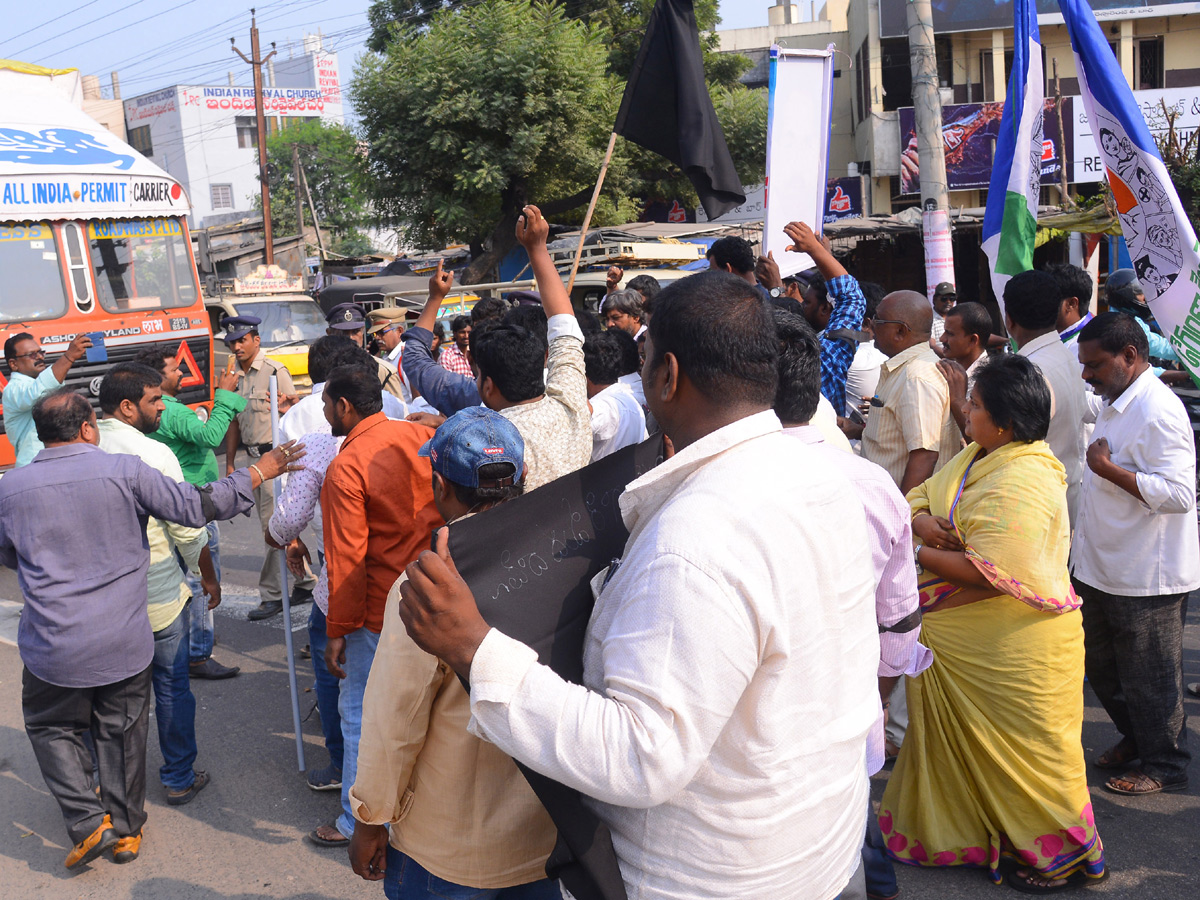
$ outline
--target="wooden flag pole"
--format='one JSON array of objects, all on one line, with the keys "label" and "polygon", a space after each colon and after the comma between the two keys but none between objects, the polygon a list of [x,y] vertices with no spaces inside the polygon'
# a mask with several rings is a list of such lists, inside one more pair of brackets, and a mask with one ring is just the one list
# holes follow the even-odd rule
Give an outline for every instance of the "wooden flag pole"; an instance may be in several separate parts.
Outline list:
[{"label": "wooden flag pole", "polygon": [[581,229],[579,241],[572,265],[567,286],[567,294],[570,295],[581,259],[586,236],[614,149],[617,134],[614,130],[610,135],[606,152],[593,193]]}]

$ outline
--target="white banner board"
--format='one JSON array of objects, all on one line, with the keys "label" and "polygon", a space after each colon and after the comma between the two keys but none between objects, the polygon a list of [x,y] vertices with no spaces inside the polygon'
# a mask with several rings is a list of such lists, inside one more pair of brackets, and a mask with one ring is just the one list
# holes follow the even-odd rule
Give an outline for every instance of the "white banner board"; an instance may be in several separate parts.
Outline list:
[{"label": "white banner board", "polygon": [[762,247],[764,255],[772,251],[782,275],[790,275],[813,265],[809,255],[784,251],[791,242],[782,229],[791,221],[803,221],[820,234],[824,217],[833,89],[833,51],[786,50],[774,45],[771,49],[766,163],[767,180],[765,217]]}]

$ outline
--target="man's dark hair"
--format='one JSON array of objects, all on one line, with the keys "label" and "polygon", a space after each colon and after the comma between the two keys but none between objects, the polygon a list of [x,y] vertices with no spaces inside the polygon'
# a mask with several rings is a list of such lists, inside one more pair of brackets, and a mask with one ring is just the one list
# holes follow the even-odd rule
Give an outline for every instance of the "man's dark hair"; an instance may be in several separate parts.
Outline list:
[{"label": "man's dark hair", "polygon": [[333,369],[352,361],[355,350],[365,352],[351,339],[342,334],[329,334],[321,337],[314,341],[308,351],[308,369],[312,384],[320,384],[326,381],[329,374]]},{"label": "man's dark hair", "polygon": [[641,321],[645,318],[644,310],[645,306],[645,301],[643,297],[638,291],[630,289],[612,291],[603,301],[603,311],[606,315],[610,310],[617,310]]},{"label": "man's dark hair", "polygon": [[1044,376],[1034,363],[1021,355],[1012,354],[1003,356],[983,366],[975,375],[974,388],[978,392],[984,408],[998,427],[1012,430],[1014,440],[1026,443],[1045,439],[1049,427],[1051,412],[1051,394]]},{"label": "man's dark hair", "polygon": [[866,301],[866,306],[864,314],[864,318],[874,318],[878,306],[887,293],[886,289],[881,285],[877,283],[860,281],[859,284],[860,289]]},{"label": "man's dark hair", "polygon": [[960,319],[964,332],[969,335],[974,334],[979,338],[981,348],[986,351],[992,331],[993,323],[990,313],[983,304],[976,302],[966,302],[957,304],[946,312],[945,317],[955,316]]},{"label": "man's dark hair", "polygon": [[[452,487],[459,502],[472,508],[485,504],[494,505],[514,499],[522,494],[524,489],[523,481],[515,480],[522,475],[515,472],[515,466],[510,462],[496,462],[483,465],[478,469],[479,487],[474,488],[458,484],[446,478],[446,483]],[[509,479],[514,479],[514,483],[502,483]]]},{"label": "man's dark hair", "polygon": [[150,367],[161,374],[165,372],[166,364],[168,360],[176,359],[176,353],[165,346],[160,345],[145,348],[136,355],[133,362]]},{"label": "man's dark hair", "polygon": [[623,330],[618,329],[609,332],[617,342],[621,349],[622,357],[620,375],[624,376],[638,372],[641,367],[641,363],[637,340]]},{"label": "man's dark hair", "polygon": [[778,371],[779,378],[773,408],[782,423],[793,425],[810,422],[818,408],[821,386],[820,343],[811,326],[802,316],[775,307],[773,314],[779,348]]},{"label": "man's dark hair", "polygon": [[733,272],[744,274],[752,272],[755,266],[755,257],[751,243],[743,238],[731,235],[719,239],[712,244],[706,254],[706,258],[710,259],[723,270],[726,265],[731,266]]},{"label": "man's dark hair", "polygon": [[16,358],[16,347],[18,343],[27,340],[36,340],[33,334],[26,332],[20,332],[9,336],[4,343],[4,356],[6,361],[10,362]]},{"label": "man's dark hair", "polygon": [[500,319],[509,308],[508,303],[501,299],[492,297],[479,299],[473,307],[470,314],[472,326],[489,319]]},{"label": "man's dark hair", "polygon": [[541,306],[521,305],[512,308],[502,317],[503,324],[522,327],[537,336],[541,341],[543,348],[543,356],[548,349],[548,320],[544,310]]},{"label": "man's dark hair", "polygon": [[662,291],[655,301],[655,313],[649,325],[654,354],[651,369],[657,369],[668,352],[675,356],[682,371],[709,400],[725,405],[740,402],[772,406],[778,381],[778,345],[771,310],[756,288],[737,276],[722,271],[704,271],[674,282]]},{"label": "man's dark hair", "polygon": [[627,282],[626,289],[636,291],[643,296],[643,310],[647,315],[651,313],[653,301],[662,290],[661,286],[657,279],[650,275],[642,274],[634,277]]},{"label": "man's dark hair", "polygon": [[600,333],[606,330],[605,326],[599,316],[587,310],[583,310],[576,314],[577,321],[584,336],[585,340],[592,335]]},{"label": "man's dark hair", "polygon": [[807,292],[813,293],[818,303],[828,303],[828,290],[824,278],[816,268],[811,268],[797,274],[796,280],[801,285],[802,293]]},{"label": "man's dark hair", "polygon": [[40,397],[35,403],[32,409],[32,416],[39,440],[45,444],[70,442],[77,437],[82,425],[92,419],[94,414],[91,406],[83,395],[68,387],[62,387]]},{"label": "man's dark hair", "polygon": [[1102,350],[1110,355],[1120,355],[1126,346],[1133,346],[1139,359],[1148,360],[1149,354],[1148,338],[1137,320],[1126,313],[1110,311],[1094,317],[1080,332],[1078,340],[1080,344],[1086,341],[1098,341]]},{"label": "man's dark hair", "polygon": [[334,368],[328,374],[323,391],[334,402],[343,399],[347,400],[359,415],[364,418],[381,412],[383,407],[382,388],[376,371],[367,369],[362,364],[352,363]]},{"label": "man's dark hair", "polygon": [[1062,297],[1058,281],[1046,272],[1035,270],[1027,270],[1012,277],[1004,287],[1004,309],[1011,321],[1024,329],[1037,330],[1055,327]]},{"label": "man's dark hair", "polygon": [[470,317],[465,315],[460,315],[453,318],[450,324],[451,332],[454,333],[461,331],[471,326],[472,323]]},{"label": "man's dark hair", "polygon": [[617,382],[622,373],[624,361],[622,350],[614,331],[606,331],[588,337],[583,344],[586,377],[592,383],[598,385],[611,385]]},{"label": "man's dark hair", "polygon": [[501,324],[484,330],[477,341],[475,330],[471,336],[471,353],[481,376],[491,378],[502,397],[511,404],[537,398],[545,393],[544,370],[546,346],[538,336],[522,326],[509,324]]},{"label": "man's dark hair", "polygon": [[162,381],[162,374],[149,366],[135,362],[119,364],[110,369],[99,385],[98,398],[101,409],[106,415],[113,415],[125,399],[137,405],[141,402],[146,389],[159,386]]},{"label": "man's dark hair", "polygon": [[1055,279],[1059,287],[1061,298],[1074,297],[1078,299],[1080,311],[1086,310],[1090,304],[1093,293],[1093,282],[1091,277],[1083,268],[1070,264],[1051,264],[1045,267],[1045,271]]}]

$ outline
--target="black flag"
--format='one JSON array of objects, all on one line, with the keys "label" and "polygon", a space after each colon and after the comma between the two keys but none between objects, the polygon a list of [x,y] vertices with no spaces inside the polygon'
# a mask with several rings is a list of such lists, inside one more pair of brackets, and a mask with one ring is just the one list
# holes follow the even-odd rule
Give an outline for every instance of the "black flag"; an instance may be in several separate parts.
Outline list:
[{"label": "black flag", "polygon": [[707,89],[696,20],[692,0],[657,0],[650,16],[645,35],[627,84],[613,131],[677,164],[693,183],[708,218],[713,219],[744,203],[746,199]]}]

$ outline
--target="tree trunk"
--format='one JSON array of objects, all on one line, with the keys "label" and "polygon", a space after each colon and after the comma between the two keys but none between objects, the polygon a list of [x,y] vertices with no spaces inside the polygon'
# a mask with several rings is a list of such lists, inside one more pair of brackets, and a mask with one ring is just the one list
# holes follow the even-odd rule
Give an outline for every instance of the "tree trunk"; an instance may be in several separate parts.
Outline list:
[{"label": "tree trunk", "polygon": [[[465,285],[499,281],[499,264],[517,244],[515,233],[516,222],[527,202],[525,182],[513,183],[502,195],[502,217],[493,229],[485,245],[475,241],[470,242],[472,260],[462,272],[461,283]],[[544,216],[558,215],[587,203],[594,188],[589,186],[577,193],[539,206]]]}]

